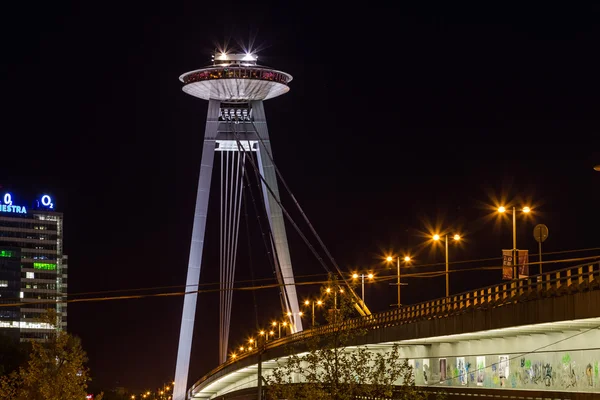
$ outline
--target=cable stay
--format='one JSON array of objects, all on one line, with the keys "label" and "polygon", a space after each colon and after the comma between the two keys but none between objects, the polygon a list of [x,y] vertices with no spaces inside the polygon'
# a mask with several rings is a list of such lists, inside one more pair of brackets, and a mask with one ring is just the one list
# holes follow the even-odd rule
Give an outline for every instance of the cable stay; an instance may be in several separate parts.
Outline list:
[{"label": "cable stay", "polygon": [[[251,278],[251,284],[254,286],[256,283],[254,272],[252,257],[252,253],[251,238],[249,224],[249,216],[247,206],[247,201],[243,201],[243,206],[244,216],[246,231],[246,235],[248,250],[248,261]],[[253,298],[254,314],[255,318],[256,328],[258,330],[260,325],[259,323],[258,310],[258,306],[255,292],[253,290],[252,294]],[[255,209],[256,211],[256,205],[254,202],[254,197],[252,193],[248,178],[248,174],[244,174],[246,184],[242,188],[247,190],[252,200]],[[260,219],[257,214],[257,218],[259,221],[259,228],[260,226]],[[263,243],[264,241],[264,233],[260,236],[263,237]],[[261,234],[262,232],[262,226],[261,229]],[[272,259],[269,257],[270,261]],[[245,169],[245,163],[244,166]],[[267,249],[268,252],[268,246]]]},{"label": "cable stay", "polygon": [[[252,192],[250,191],[251,194],[255,212],[256,213],[264,244],[268,254],[273,256],[268,258],[273,271],[273,272],[278,282],[283,285],[279,288],[281,307],[285,314],[290,315],[291,307],[287,293],[283,288],[285,283],[281,271],[278,254],[270,223],[267,223],[266,231],[268,232],[270,245],[267,241],[264,234],[265,230],[260,222],[260,214],[256,205]],[[268,211],[264,208],[265,200],[259,186],[258,188],[259,195],[261,198],[263,207],[260,207],[266,216]],[[256,179],[257,185],[260,185],[260,171],[254,168],[254,174]],[[227,122],[230,126],[230,131],[237,135],[235,124],[232,122]],[[245,148],[238,143],[237,142],[238,152],[242,153],[246,153]],[[254,163],[254,159],[251,151],[250,150],[248,157],[251,163]],[[246,180],[249,186],[250,185],[248,173],[246,176]],[[293,319],[289,316],[290,324],[293,324]],[[252,145],[248,141],[248,149]],[[270,249],[274,252],[271,254]],[[244,168],[246,168],[246,164],[244,164]]]},{"label": "cable stay", "polygon": [[231,318],[232,299],[239,230],[240,214],[242,195],[241,187],[244,171],[242,167],[246,155],[237,152],[225,151],[221,156],[221,198],[220,207],[221,213],[220,230],[220,310],[222,317],[220,321],[220,330],[219,355],[223,363],[227,358],[227,353],[229,333]]},{"label": "cable stay", "polygon": [[[272,164],[277,175],[280,180],[307,224],[331,262],[334,266],[342,280],[355,299],[355,309],[363,316],[372,314],[362,299],[353,289],[346,278],[333,257],[316,231],[286,182],[276,165],[269,149],[264,142],[252,120],[250,122],[252,125],[256,134]],[[330,273],[329,269],[326,270]]]},{"label": "cable stay", "polygon": [[[254,170],[258,175],[263,184],[267,189],[278,205],[287,219],[294,228],[301,238],[309,248],[317,259],[328,273],[332,273],[331,269],[326,265],[323,259],[318,253],[301,230],[300,229],[274,192],[260,173],[258,168],[252,158],[248,158]],[[329,257],[346,286],[355,299],[354,306],[361,316],[372,315],[362,300],[344,277],[344,275],[330,253],[327,251]],[[251,121],[254,130],[261,141],[261,143],[267,152],[267,154],[276,171],[278,171],[269,152],[262,139],[259,135],[253,122]],[[240,140],[239,135],[234,128],[233,133],[238,147],[238,151],[246,153],[246,151]],[[314,228],[310,224],[312,232],[318,237]],[[325,247],[324,243],[319,239],[320,244]],[[303,212],[303,214],[309,225],[310,223]],[[284,183],[287,191],[290,192],[286,184]],[[299,205],[296,200],[297,207],[299,207]]]}]

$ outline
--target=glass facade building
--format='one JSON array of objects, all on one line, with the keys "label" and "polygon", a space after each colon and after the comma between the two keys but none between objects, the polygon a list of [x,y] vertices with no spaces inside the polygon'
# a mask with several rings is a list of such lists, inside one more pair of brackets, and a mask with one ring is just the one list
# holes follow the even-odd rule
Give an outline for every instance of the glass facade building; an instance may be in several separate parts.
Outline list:
[{"label": "glass facade building", "polygon": [[[7,205],[6,196],[0,208],[0,305],[0,332],[13,337],[18,337],[21,341],[30,340],[47,340],[54,329],[67,330],[67,284],[68,268],[67,257],[63,252],[63,214],[37,203],[38,207],[22,207],[23,212],[15,212],[16,206]],[[48,309],[55,309],[57,320],[54,326],[37,321]]]}]

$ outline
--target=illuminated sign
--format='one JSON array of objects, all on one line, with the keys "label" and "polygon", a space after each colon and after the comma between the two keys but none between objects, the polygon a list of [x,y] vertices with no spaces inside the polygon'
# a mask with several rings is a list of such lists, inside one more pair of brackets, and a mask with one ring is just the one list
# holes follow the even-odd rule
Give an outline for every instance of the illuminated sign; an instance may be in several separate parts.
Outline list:
[{"label": "illuminated sign", "polygon": [[54,208],[51,197],[48,195],[43,195],[41,198],[41,202],[42,206],[52,209]]},{"label": "illuminated sign", "polygon": [[56,264],[52,263],[48,263],[34,262],[33,265],[34,269],[47,270],[56,270]]},{"label": "illuminated sign", "polygon": [[0,257],[13,257],[15,256],[13,251],[7,250],[0,250]]},{"label": "illuminated sign", "polygon": [[[0,199],[0,212],[9,213],[23,214],[27,214],[27,207],[24,205],[18,205],[13,203],[13,197],[11,193],[5,193]],[[45,209],[54,210],[54,205],[53,200],[50,195],[44,194],[34,202],[34,209]]]},{"label": "illuminated sign", "polygon": [[0,206],[0,211],[3,212],[13,213],[26,214],[27,212],[26,208],[25,206],[13,205],[13,202],[11,193],[6,193],[3,197],[3,202]]}]

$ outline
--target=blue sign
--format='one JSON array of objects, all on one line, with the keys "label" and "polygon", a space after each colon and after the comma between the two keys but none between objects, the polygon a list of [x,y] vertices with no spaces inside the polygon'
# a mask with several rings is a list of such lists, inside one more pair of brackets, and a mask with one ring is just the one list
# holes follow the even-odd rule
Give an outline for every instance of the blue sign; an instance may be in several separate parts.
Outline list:
[{"label": "blue sign", "polygon": [[54,207],[51,197],[48,195],[43,195],[41,198],[41,203],[43,207],[46,207],[50,209],[53,209]]},{"label": "blue sign", "polygon": [[3,197],[3,202],[0,206],[0,211],[2,212],[15,213],[26,214],[27,212],[26,207],[24,206],[14,205],[12,200],[12,196],[11,193],[6,193]]},{"label": "blue sign", "polygon": [[[22,214],[27,214],[27,207],[24,205],[17,205],[13,203],[13,199],[12,194],[7,192],[0,199],[0,212]],[[46,194],[35,200],[34,208],[39,209],[37,208],[53,210],[54,206],[51,196]]]}]

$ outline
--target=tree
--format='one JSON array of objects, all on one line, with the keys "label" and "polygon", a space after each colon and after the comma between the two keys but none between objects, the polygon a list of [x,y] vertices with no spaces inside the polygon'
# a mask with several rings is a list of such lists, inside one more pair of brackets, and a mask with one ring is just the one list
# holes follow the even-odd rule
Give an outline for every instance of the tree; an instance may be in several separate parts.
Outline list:
[{"label": "tree", "polygon": [[[80,339],[63,331],[55,331],[48,341],[44,342],[31,341],[31,351],[28,362],[10,374],[0,377],[0,400],[81,400],[86,398],[88,383],[90,379],[89,369],[84,365],[87,361],[87,356],[81,345]],[[54,326],[57,320],[56,311],[50,310],[39,320]],[[95,400],[101,400],[102,395],[98,395]]]},{"label": "tree", "polygon": [[327,326],[323,327],[321,333],[305,342],[306,348],[301,350],[296,344],[290,350],[290,354],[285,361],[277,361],[278,366],[265,378],[268,384],[266,391],[268,399],[294,399],[349,400],[359,397],[385,399],[419,400],[428,398],[414,384],[413,368],[408,364],[408,360],[400,358],[400,347],[395,345],[385,352],[372,352],[365,346],[360,346],[349,349],[348,346],[356,346],[358,339],[366,334],[366,330],[355,327],[349,321],[354,315],[354,297],[346,290],[342,293],[344,286],[334,277],[330,276],[327,285],[321,289],[325,305]]}]

